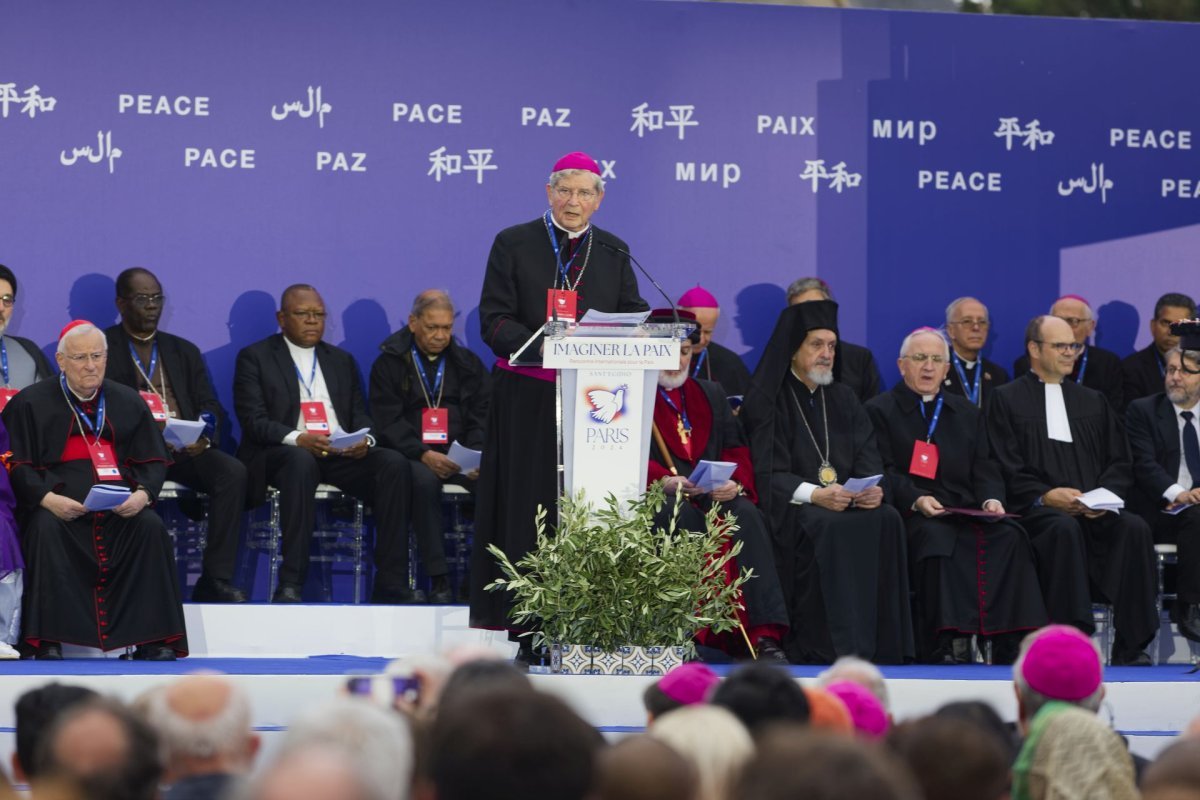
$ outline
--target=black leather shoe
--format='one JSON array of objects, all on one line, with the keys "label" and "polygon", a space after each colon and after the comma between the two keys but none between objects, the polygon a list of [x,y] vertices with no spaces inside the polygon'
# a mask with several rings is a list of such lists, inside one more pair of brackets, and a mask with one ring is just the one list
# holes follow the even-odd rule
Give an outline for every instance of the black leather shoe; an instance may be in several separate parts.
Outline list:
[{"label": "black leather shoe", "polygon": [[150,643],[137,646],[133,656],[133,660],[156,661],[175,661],[177,657],[175,651],[169,646],[161,642],[159,643]]},{"label": "black leather shoe", "polygon": [[42,641],[37,648],[35,655],[35,660],[48,660],[59,661],[63,660],[61,644],[57,642]]},{"label": "black leather shoe", "polygon": [[1111,657],[1111,666],[1134,667],[1147,667],[1152,665],[1152,658],[1144,651],[1130,650],[1132,651],[1118,651],[1115,647]]},{"label": "black leather shoe", "polygon": [[1179,632],[1183,637],[1191,641],[1200,642],[1200,607],[1195,604],[1179,604],[1173,615],[1176,619]]},{"label": "black leather shoe", "polygon": [[759,661],[766,663],[773,663],[786,665],[790,663],[779,641],[771,637],[762,637],[758,640],[756,648]]},{"label": "black leather shoe", "polygon": [[405,588],[399,589],[386,589],[377,586],[373,591],[370,600],[371,604],[386,605],[415,605],[426,604],[428,600],[426,593],[422,590],[413,590]]},{"label": "black leather shoe", "polygon": [[431,589],[428,596],[429,603],[436,605],[449,605],[455,603],[454,594],[449,584],[447,576],[437,576],[432,579]]},{"label": "black leather shoe", "polygon": [[246,593],[229,581],[202,574],[193,588],[192,602],[203,603],[244,603],[248,600]]},{"label": "black leather shoe", "polygon": [[272,598],[272,603],[278,603],[282,604],[291,603],[303,603],[301,587],[292,584],[284,583],[280,583],[277,588]]}]

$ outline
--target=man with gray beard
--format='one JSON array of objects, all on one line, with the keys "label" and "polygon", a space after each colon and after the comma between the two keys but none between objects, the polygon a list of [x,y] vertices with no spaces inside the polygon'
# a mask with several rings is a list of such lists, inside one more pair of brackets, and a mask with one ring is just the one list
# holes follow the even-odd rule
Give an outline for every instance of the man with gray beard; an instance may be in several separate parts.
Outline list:
[{"label": "man with gray beard", "polygon": [[856,655],[877,663],[902,663],[914,657],[904,525],[898,510],[884,503],[886,482],[851,492],[845,485],[852,478],[878,478],[884,471],[872,423],[851,388],[833,379],[838,333],[836,303],[825,299],[790,305],[780,316],[757,368],[741,417],[750,433],[751,453],[761,494],[759,504],[770,523],[779,570],[793,625],[785,650],[792,661],[830,664],[837,656]]},{"label": "man with gray beard", "polygon": [[[650,453],[647,483],[663,482],[668,501],[655,521],[665,529],[674,511],[674,497],[682,492],[688,500],[680,505],[678,526],[686,530],[705,531],[705,513],[716,503],[722,513],[736,516],[737,530],[733,532],[734,541],[742,541],[742,549],[736,560],[738,570],[751,569],[754,576],[742,586],[746,638],[753,643],[759,659],[787,663],[780,643],[788,628],[787,610],[771,550],[770,538],[762,517],[754,503],[757,498],[749,453],[720,383],[689,378],[693,347],[699,342],[698,327],[681,344],[679,369],[660,371],[653,418],[654,433]],[[709,491],[691,482],[688,478],[701,460],[730,462],[737,465],[731,477]],[[706,629],[697,636],[698,643],[727,651],[733,655],[746,655],[742,636],[738,633],[715,635]],[[652,312],[648,322],[671,323],[675,317],[669,308]],[[695,323],[695,315],[686,311],[678,311],[681,321]]]}]

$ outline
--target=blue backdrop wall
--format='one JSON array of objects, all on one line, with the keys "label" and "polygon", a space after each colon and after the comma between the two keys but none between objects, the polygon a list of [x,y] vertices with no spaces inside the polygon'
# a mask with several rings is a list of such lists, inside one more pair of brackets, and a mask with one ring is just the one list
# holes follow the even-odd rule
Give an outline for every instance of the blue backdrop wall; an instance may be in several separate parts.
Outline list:
[{"label": "blue backdrop wall", "polygon": [[816,274],[829,282],[842,306],[843,336],[873,347],[890,382],[898,340],[916,325],[939,324],[949,299],[975,293],[992,307],[991,355],[1006,365],[1018,354],[1023,324],[1064,291],[1086,295],[1101,311],[1100,343],[1124,353],[1144,343],[1153,299],[1168,289],[1196,293],[1200,214],[1195,57],[1200,29],[1194,25],[988,17],[623,0],[402,3],[391,0],[210,0],[5,3],[0,62],[0,257],[22,280],[13,330],[47,344],[72,317],[114,322],[112,276],[131,264],[157,271],[170,298],[163,326],[200,344],[226,403],[236,349],[274,331],[273,311],[283,286],[304,280],[320,287],[332,314],[328,339],[353,350],[367,371],[379,342],[404,321],[413,294],[432,285],[449,289],[462,309],[458,335],[482,353],[475,310],[486,255],[495,231],[543,211],[545,177],[558,154],[582,148],[602,161],[610,184],[596,223],[621,235],[673,295],[700,281],[719,296],[725,309],[716,337],[754,362],[793,278]]}]

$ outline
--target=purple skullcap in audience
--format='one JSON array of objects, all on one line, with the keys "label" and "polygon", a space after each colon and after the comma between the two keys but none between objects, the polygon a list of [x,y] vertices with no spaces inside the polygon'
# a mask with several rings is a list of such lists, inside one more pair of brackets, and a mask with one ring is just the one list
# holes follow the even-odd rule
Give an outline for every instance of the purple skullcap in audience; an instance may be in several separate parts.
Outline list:
[{"label": "purple skullcap in audience", "polygon": [[1065,625],[1051,625],[1041,631],[1030,645],[1024,657],[1021,667],[1022,675],[1030,688],[1052,699],[1073,702],[1091,696],[1103,682],[1099,656],[1090,639],[1076,628]]},{"label": "purple skullcap in audience", "polygon": [[873,739],[882,737],[888,730],[889,724],[886,710],[877,698],[865,686],[849,681],[844,680],[833,682],[824,687],[826,691],[832,694],[843,702],[849,712],[855,728],[860,734]]},{"label": "purple skullcap in audience", "polygon": [[659,689],[669,698],[683,705],[704,703],[710,691],[719,681],[718,677],[709,667],[697,662],[690,662],[671,669],[658,683]]},{"label": "purple skullcap in audience", "polygon": [[1091,307],[1090,303],[1083,297],[1077,294],[1067,294],[1062,296],[1055,301],[1055,304],[1063,300],[1074,300],[1082,303],[1090,309]]},{"label": "purple skullcap in audience", "polygon": [[692,308],[719,308],[719,304],[714,295],[698,284],[696,286],[688,290],[679,298],[678,303],[679,307]]},{"label": "purple skullcap in audience", "polygon": [[572,152],[561,157],[554,165],[552,172],[557,172],[565,170],[580,170],[589,171],[599,175],[601,174],[599,166],[595,160],[585,153],[581,152]]}]

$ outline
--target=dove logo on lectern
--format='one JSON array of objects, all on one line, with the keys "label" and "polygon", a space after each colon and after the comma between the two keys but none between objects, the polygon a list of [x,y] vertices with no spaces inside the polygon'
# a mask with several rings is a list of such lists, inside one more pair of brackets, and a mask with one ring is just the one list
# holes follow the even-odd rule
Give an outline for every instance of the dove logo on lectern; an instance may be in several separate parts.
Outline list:
[{"label": "dove logo on lectern", "polygon": [[619,418],[624,410],[627,385],[621,385],[610,390],[601,388],[586,390],[585,395],[592,409],[588,413],[593,421],[607,425]]}]

